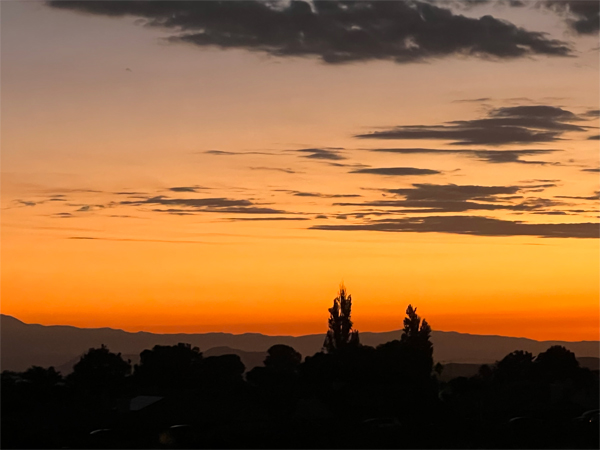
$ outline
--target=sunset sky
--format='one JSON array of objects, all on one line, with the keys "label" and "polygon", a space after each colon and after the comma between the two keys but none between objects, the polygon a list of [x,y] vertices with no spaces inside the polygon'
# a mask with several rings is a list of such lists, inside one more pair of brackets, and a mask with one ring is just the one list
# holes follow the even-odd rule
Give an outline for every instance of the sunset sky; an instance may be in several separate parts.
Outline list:
[{"label": "sunset sky", "polygon": [[162,332],[253,332],[295,335],[326,332],[328,310],[342,280],[352,295],[354,327],[362,332],[400,329],[409,302],[438,330],[564,340],[594,340],[599,338],[600,253],[599,240],[599,81],[598,2],[447,1],[282,3],[250,1],[236,2],[53,2],[2,2],[2,166],[2,312],[27,322]]}]

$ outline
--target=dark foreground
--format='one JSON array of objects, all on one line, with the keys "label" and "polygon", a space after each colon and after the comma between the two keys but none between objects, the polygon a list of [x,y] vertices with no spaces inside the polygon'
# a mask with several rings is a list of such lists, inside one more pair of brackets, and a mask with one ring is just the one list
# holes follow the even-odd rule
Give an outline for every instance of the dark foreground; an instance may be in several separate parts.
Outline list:
[{"label": "dark foreground", "polygon": [[145,351],[132,373],[130,364],[105,348],[90,350],[74,368],[74,373],[65,378],[53,370],[34,367],[23,373],[2,372],[2,448],[598,448],[598,372],[580,368],[573,354],[562,347],[553,347],[535,357],[525,352],[513,352],[493,366],[482,366],[477,376],[440,382],[441,365],[433,367],[430,352],[412,348],[397,340],[375,348],[361,346],[315,355],[302,362],[300,355],[288,346],[272,346],[264,366],[246,372],[237,355],[203,358],[199,351],[183,344]]}]

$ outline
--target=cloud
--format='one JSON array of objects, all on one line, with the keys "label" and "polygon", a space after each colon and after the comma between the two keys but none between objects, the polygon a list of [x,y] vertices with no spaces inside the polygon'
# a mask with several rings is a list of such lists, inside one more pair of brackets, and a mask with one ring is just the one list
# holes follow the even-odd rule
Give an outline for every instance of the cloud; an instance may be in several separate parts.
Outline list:
[{"label": "cloud", "polygon": [[274,155],[274,153],[268,152],[255,151],[239,152],[226,151],[216,150],[206,150],[208,151],[199,152],[201,153],[214,155],[219,156],[226,156],[247,155]]},{"label": "cloud", "polygon": [[290,168],[283,168],[263,167],[250,167],[251,170],[270,171],[277,171],[285,173],[292,174],[299,173],[294,170]]},{"label": "cloud", "polygon": [[156,196],[138,200],[121,201],[120,205],[136,205],[151,204],[181,206],[196,208],[202,208],[211,207],[218,208],[246,206],[251,206],[252,202],[248,200],[239,200],[223,198],[170,198],[163,196]]},{"label": "cloud", "polygon": [[207,189],[199,186],[191,186],[189,187],[185,186],[182,186],[178,187],[171,187],[167,189],[172,192],[177,192],[181,193],[182,192],[196,193],[199,191],[197,190],[205,189]]},{"label": "cloud", "polygon": [[310,220],[309,218],[303,217],[254,217],[250,218],[229,218],[225,220],[232,221],[299,221]]},{"label": "cloud", "polygon": [[249,0],[241,1],[154,2],[150,1],[47,1],[48,6],[112,17],[132,16],[140,18],[142,24],[172,30],[170,42],[186,42],[202,47],[235,48],[264,53],[279,57],[315,57],[330,65],[357,61],[384,60],[405,63],[455,55],[492,59],[510,59],[534,55],[571,56],[572,50],[566,42],[549,38],[545,33],[525,30],[511,23],[488,15],[478,18],[469,18],[435,4],[413,0],[388,2],[376,1],[347,2],[341,1],[293,1],[289,3],[270,1]]},{"label": "cloud", "polygon": [[583,172],[600,173],[600,167],[598,168],[589,168],[581,169],[582,173]]},{"label": "cloud", "polygon": [[141,206],[148,205],[159,205],[169,207],[165,209],[157,208],[152,209],[153,212],[157,212],[166,213],[174,215],[189,215],[201,213],[224,213],[247,214],[295,214],[288,211],[257,205],[250,200],[242,199],[216,198],[171,198],[160,195],[137,200],[130,200],[118,202],[121,205]]},{"label": "cloud", "polygon": [[554,196],[557,198],[574,199],[585,200],[589,200],[596,201],[600,200],[600,191],[596,191],[594,195],[588,196]]},{"label": "cloud", "polygon": [[600,26],[600,4],[595,0],[542,0],[525,2],[520,0],[455,0],[457,1],[433,0],[452,4],[454,6],[460,8],[468,9],[473,6],[492,2],[496,4],[505,5],[513,7],[522,7],[527,4],[548,9],[562,16],[569,27],[578,34],[585,35],[597,34]]},{"label": "cloud", "polygon": [[346,158],[340,154],[340,149],[326,148],[308,148],[304,149],[294,150],[295,152],[302,153],[302,157],[311,159],[326,160],[345,160]]},{"label": "cloud", "polygon": [[74,240],[93,240],[108,241],[131,242],[142,242],[165,243],[188,244],[213,244],[208,242],[197,241],[177,240],[146,239],[124,238],[104,238],[100,237],[78,236],[72,236],[65,239]]},{"label": "cloud", "polygon": [[96,210],[104,208],[104,206],[102,205],[84,205],[82,206],[75,211],[78,212],[87,212]]},{"label": "cloud", "polygon": [[587,140],[600,140],[600,134],[596,134],[598,135],[592,135],[587,138]]},{"label": "cloud", "polygon": [[544,0],[537,3],[542,6],[564,16],[567,23],[573,31],[579,34],[585,35],[598,34],[600,27],[600,3],[595,0]]},{"label": "cloud", "polygon": [[37,202],[31,201],[29,201],[18,199],[13,202],[23,207],[32,207],[37,205]]},{"label": "cloud", "polygon": [[482,97],[484,98],[467,99],[463,99],[455,100],[451,103],[478,103],[487,102],[492,100],[492,98],[488,97]]},{"label": "cloud", "polygon": [[[556,200],[532,197],[525,198],[521,193],[541,191],[549,187],[554,187],[554,184],[544,184],[528,186],[491,186],[447,184],[443,185],[431,184],[413,184],[411,188],[383,189],[384,192],[403,198],[369,201],[358,203],[334,203],[334,206],[347,206],[374,207],[381,209],[377,211],[363,210],[358,213],[364,215],[400,214],[421,213],[453,213],[480,210],[487,211],[505,210],[522,212],[537,211],[544,211],[552,207],[564,205],[564,203]],[[519,200],[516,204],[513,200]]]},{"label": "cloud", "polygon": [[354,170],[349,173],[370,174],[390,176],[415,176],[428,175],[441,174],[442,172],[437,170],[427,169],[414,168],[410,167],[391,167],[387,168],[369,168]]},{"label": "cloud", "polygon": [[426,217],[416,217],[370,221],[357,224],[315,225],[309,229],[323,230],[356,231],[407,232],[427,233],[431,232],[483,236],[531,236],[551,238],[598,238],[600,231],[600,223],[551,223],[545,224],[521,222],[474,216],[430,216]]},{"label": "cloud", "polygon": [[495,186],[465,185],[447,184],[443,185],[429,184],[412,184],[413,188],[390,189],[386,189],[385,192],[403,196],[408,200],[451,200],[462,201],[477,198],[493,199],[493,196],[502,195],[510,195],[518,193],[522,188],[519,186]]},{"label": "cloud", "polygon": [[562,139],[562,135],[568,131],[584,131],[589,128],[571,123],[584,120],[571,112],[557,107],[544,105],[527,106],[503,107],[491,110],[485,118],[479,119],[450,121],[440,125],[419,125],[401,126],[354,136],[363,139],[421,140],[420,139],[449,141],[453,145],[488,145],[527,144],[558,141]]},{"label": "cloud", "polygon": [[534,160],[526,160],[520,159],[525,156],[540,155],[549,154],[562,151],[557,149],[542,149],[520,150],[482,150],[460,149],[447,149],[411,148],[375,148],[377,149],[367,149],[372,152],[377,152],[403,154],[422,154],[445,155],[460,155],[477,159],[481,161],[495,164],[504,163],[514,163],[540,165],[558,165],[559,163]]},{"label": "cloud", "polygon": [[294,196],[301,197],[305,197],[328,198],[355,198],[362,196],[358,194],[327,194],[310,192],[306,192],[291,190],[280,190],[280,191],[289,193]]}]

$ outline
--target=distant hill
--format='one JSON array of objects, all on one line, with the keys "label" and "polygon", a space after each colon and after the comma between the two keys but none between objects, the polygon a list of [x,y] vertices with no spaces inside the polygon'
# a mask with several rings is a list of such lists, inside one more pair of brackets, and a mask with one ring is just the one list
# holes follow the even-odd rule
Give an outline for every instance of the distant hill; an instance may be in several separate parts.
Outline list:
[{"label": "distant hill", "polygon": [[[156,345],[172,345],[183,342],[199,347],[205,356],[227,352],[237,353],[248,367],[255,364],[260,365],[269,347],[276,344],[290,345],[304,356],[312,355],[321,349],[325,334],[298,336],[269,336],[256,333],[249,333],[237,335],[226,333],[182,334],[157,334],[145,332],[132,333],[109,328],[84,329],[71,326],[47,326],[35,324],[27,324],[11,316],[0,315],[1,349],[1,370],[23,371],[32,365],[60,367],[64,369],[90,348],[106,344],[109,349],[137,362],[130,355],[137,355],[145,349],[149,349]],[[492,363],[514,350],[526,350],[536,355],[553,345],[563,345],[580,357],[599,357],[600,345],[598,341],[565,342],[559,341],[537,341],[529,339],[498,336],[475,335],[453,332],[433,331],[434,357],[437,362],[469,363],[473,364]],[[380,333],[364,332],[360,334],[361,342],[373,346],[399,338],[400,330]]]}]

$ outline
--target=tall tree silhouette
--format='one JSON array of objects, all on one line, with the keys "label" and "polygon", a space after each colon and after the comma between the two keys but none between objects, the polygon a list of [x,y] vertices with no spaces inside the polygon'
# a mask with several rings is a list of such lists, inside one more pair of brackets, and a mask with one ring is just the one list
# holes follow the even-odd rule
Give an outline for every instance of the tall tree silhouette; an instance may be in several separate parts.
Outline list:
[{"label": "tall tree silhouette", "polygon": [[430,340],[431,334],[431,328],[425,319],[422,320],[417,314],[417,308],[414,308],[409,304],[406,311],[407,316],[404,320],[404,326],[401,338],[401,342],[417,356],[418,354],[418,362],[424,371],[431,372],[433,365],[433,345]]},{"label": "tall tree silhouette", "polygon": [[347,295],[346,287],[342,284],[340,287],[338,296],[333,300],[333,305],[329,310],[330,316],[328,322],[329,328],[323,346],[327,353],[334,353],[344,348],[359,346],[359,338],[358,331],[352,329],[353,323],[351,319],[351,314],[352,302],[351,295]]}]

